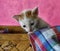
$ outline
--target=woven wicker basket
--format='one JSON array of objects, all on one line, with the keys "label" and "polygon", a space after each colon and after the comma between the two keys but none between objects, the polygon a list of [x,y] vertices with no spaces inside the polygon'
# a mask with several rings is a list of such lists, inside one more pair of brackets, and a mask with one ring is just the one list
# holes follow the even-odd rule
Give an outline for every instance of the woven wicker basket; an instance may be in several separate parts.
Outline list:
[{"label": "woven wicker basket", "polygon": [[8,31],[10,32],[6,33],[0,33],[0,51],[32,51],[32,47],[31,49],[30,44],[27,33],[24,31],[18,26],[19,27],[15,26],[0,26],[0,30],[3,29],[8,28]]}]

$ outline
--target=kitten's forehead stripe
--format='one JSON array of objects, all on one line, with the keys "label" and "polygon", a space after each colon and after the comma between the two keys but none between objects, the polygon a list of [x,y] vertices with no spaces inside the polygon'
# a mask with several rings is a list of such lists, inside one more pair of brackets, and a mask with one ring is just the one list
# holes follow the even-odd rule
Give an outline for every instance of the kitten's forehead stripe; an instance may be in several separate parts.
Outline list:
[{"label": "kitten's forehead stripe", "polygon": [[22,11],[20,15],[22,16],[20,16],[21,20],[29,18],[30,20],[30,18],[34,18],[36,17],[32,14],[32,10],[24,10],[26,11]]},{"label": "kitten's forehead stripe", "polygon": [[30,10],[26,11],[25,11],[20,14],[21,16],[21,18],[30,18],[32,15],[32,11]]},{"label": "kitten's forehead stripe", "polygon": [[31,11],[26,11],[25,15],[26,13],[26,17],[28,17],[28,18],[32,16],[31,12],[32,13]]}]

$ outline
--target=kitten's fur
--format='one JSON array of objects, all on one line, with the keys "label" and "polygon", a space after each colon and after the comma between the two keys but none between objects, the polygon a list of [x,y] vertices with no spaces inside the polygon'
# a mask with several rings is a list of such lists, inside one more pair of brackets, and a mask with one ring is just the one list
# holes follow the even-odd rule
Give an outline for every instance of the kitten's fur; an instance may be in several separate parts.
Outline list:
[{"label": "kitten's fur", "polygon": [[49,27],[49,26],[46,22],[39,18],[38,17],[38,8],[37,7],[31,10],[26,10],[22,11],[19,15],[14,15],[14,18],[20,23],[21,27],[27,31],[29,33],[33,32],[40,29],[45,27]]}]

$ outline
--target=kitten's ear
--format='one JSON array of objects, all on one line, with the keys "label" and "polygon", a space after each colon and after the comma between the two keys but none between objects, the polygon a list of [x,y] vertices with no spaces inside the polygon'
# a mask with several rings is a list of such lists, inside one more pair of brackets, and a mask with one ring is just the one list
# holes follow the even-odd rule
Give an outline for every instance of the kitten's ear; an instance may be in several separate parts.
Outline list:
[{"label": "kitten's ear", "polygon": [[13,18],[17,20],[18,22],[19,20],[20,15],[14,15]]},{"label": "kitten's ear", "polygon": [[35,7],[32,11],[33,15],[37,16],[38,14],[38,7]]}]

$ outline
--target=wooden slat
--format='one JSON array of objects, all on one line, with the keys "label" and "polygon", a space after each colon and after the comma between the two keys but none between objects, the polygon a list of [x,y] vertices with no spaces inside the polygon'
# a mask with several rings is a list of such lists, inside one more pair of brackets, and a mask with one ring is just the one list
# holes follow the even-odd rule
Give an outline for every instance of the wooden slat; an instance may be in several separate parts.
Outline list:
[{"label": "wooden slat", "polygon": [[26,34],[0,34],[0,40],[28,40],[28,35]]},{"label": "wooden slat", "polygon": [[14,33],[26,33],[25,29],[24,31],[20,26],[0,26],[0,30],[8,29],[9,32]]}]

